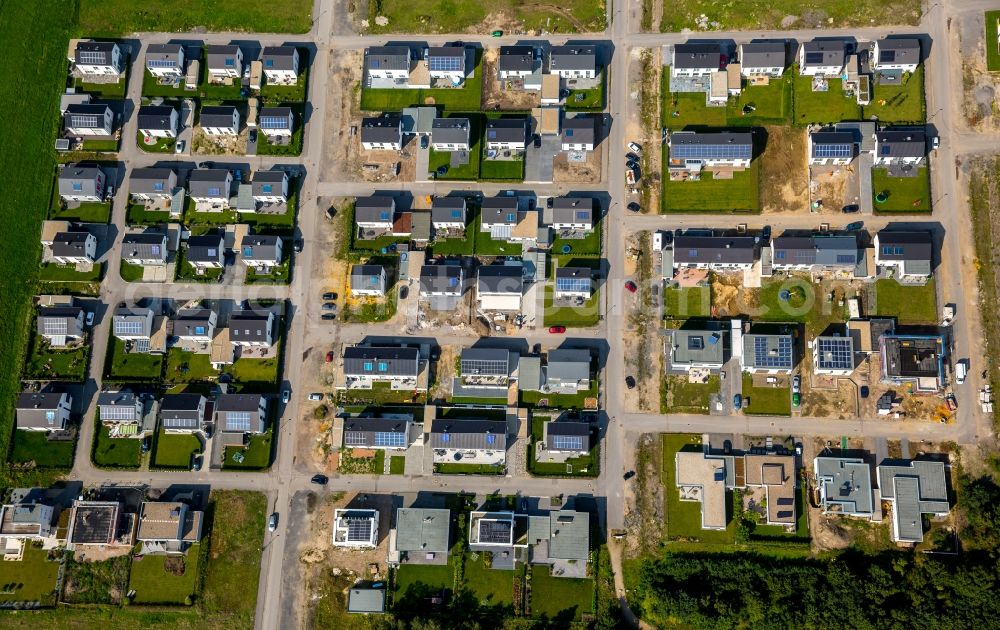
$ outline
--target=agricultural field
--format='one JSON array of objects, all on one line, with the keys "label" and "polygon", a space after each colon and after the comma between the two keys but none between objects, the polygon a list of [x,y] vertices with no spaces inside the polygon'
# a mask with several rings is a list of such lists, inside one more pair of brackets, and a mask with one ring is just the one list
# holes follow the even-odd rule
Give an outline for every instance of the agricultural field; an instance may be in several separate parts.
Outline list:
[{"label": "agricultural field", "polygon": [[488,31],[501,27],[496,13],[507,17],[503,24],[517,31],[545,31],[551,33],[581,33],[602,31],[606,26],[605,2],[590,0],[570,0],[557,5],[527,4],[513,0],[504,0],[487,4],[472,2],[442,4],[434,0],[415,0],[408,2],[389,0],[372,0],[368,5],[368,11],[361,29],[364,34],[397,33],[455,33]]},{"label": "agricultural field", "polygon": [[217,0],[209,4],[193,0],[180,0],[167,5],[134,2],[130,0],[79,0],[79,31],[94,36],[108,37],[135,32],[161,31],[174,32],[193,30],[280,33],[306,33],[312,26],[311,11],[314,4],[309,0],[288,0],[277,5],[257,0]]}]

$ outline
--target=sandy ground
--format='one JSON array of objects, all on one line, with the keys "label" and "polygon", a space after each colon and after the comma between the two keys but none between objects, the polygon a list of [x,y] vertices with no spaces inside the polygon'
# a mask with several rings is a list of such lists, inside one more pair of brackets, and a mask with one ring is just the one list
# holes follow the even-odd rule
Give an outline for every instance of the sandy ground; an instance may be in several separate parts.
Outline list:
[{"label": "sandy ground", "polygon": [[768,139],[762,159],[761,205],[763,213],[796,212],[808,211],[809,201],[806,150],[806,129],[772,126],[766,128]]},{"label": "sandy ground", "polygon": [[982,12],[973,12],[957,17],[957,28],[951,29],[952,41],[947,45],[958,45],[962,63],[963,91],[964,95],[962,108],[964,122],[970,131],[995,131],[1000,129],[1000,107],[997,100],[997,95],[1000,90],[1000,74],[987,72]]},{"label": "sandy ground", "polygon": [[496,109],[526,111],[540,106],[540,91],[510,90],[504,90],[497,78],[497,62],[500,48],[486,48],[482,61],[483,80],[482,85],[482,111],[487,111]]},{"label": "sandy ground", "polygon": [[657,330],[659,325],[658,318],[659,309],[653,306],[651,293],[652,263],[649,232],[630,235],[626,242],[625,275],[635,280],[639,287],[638,293],[624,295],[627,312],[627,332],[625,339],[626,374],[636,379],[636,388],[625,397],[626,409],[630,411],[659,411],[661,356]]},{"label": "sandy ground", "polygon": [[[558,183],[599,183],[601,179],[601,171],[602,157],[605,144],[610,141],[606,138],[595,146],[595,150],[588,153],[586,162],[580,163],[569,163],[565,152],[559,152],[555,157],[553,163],[553,182]],[[602,130],[600,137],[604,135]]]},{"label": "sandy ground", "polygon": [[[630,90],[629,97],[633,102],[633,107],[629,108],[630,115],[626,121],[626,137],[637,142],[644,148],[640,164],[642,176],[638,186],[641,195],[638,200],[630,196],[628,201],[639,201],[644,213],[658,214],[660,206],[662,159],[659,117],[660,95],[660,53],[659,49],[637,49],[632,49],[628,69]],[[624,165],[611,164],[608,168],[624,168]]]},{"label": "sandy ground", "polygon": [[245,130],[237,136],[211,136],[205,133],[199,126],[193,131],[192,147],[193,151],[200,154],[219,155],[234,155],[245,156],[247,145],[247,133]]},{"label": "sandy ground", "polygon": [[[812,193],[812,198],[823,203],[817,212],[835,214],[840,213],[844,205],[855,204],[853,193],[849,195],[848,186],[848,181],[853,176],[856,166],[852,164],[848,166],[828,167],[820,167],[814,166],[810,170]],[[807,208],[810,201],[806,200]]]},{"label": "sandy ground", "polygon": [[625,485],[626,492],[625,501],[625,557],[632,558],[644,554],[657,552],[663,533],[665,514],[665,490],[660,477],[662,453],[658,434],[643,434],[636,442],[635,435],[631,434],[625,444],[637,443],[638,458],[627,452],[625,461],[637,461],[636,476],[631,482]]}]

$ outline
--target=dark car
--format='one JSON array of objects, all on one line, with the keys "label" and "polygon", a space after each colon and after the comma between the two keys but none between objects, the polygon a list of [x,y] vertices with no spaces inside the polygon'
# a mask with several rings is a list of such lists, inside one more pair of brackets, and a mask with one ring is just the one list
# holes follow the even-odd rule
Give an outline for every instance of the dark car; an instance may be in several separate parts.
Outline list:
[{"label": "dark car", "polygon": [[634,153],[630,152],[626,154],[626,160],[629,162],[636,162],[636,164],[639,160],[639,156]]},{"label": "dark car", "polygon": [[448,173],[449,167],[447,166],[443,165],[437,169],[436,174],[438,176],[443,176]]},{"label": "dark car", "polygon": [[311,483],[319,485],[326,485],[328,482],[328,476],[321,474],[316,474],[310,479]]},{"label": "dark car", "polygon": [[857,231],[861,230],[863,226],[863,222],[852,222],[845,227],[846,231]]},{"label": "dark car", "polygon": [[321,319],[326,321],[330,321],[335,320],[337,316],[336,315],[335,313],[328,313],[330,312],[322,314]]},{"label": "dark car", "polygon": [[198,164],[198,168],[201,169],[210,169],[214,167],[214,162],[210,161],[205,161]]},{"label": "dark car", "polygon": [[635,202],[632,202],[627,205],[627,209],[632,212],[639,212],[641,211],[641,207],[639,203]]},{"label": "dark car", "polygon": [[636,385],[636,382],[633,376],[630,375],[625,378],[625,382],[628,389],[634,389]]},{"label": "dark car", "polygon": [[855,204],[850,204],[852,205],[847,205],[842,208],[842,213],[855,213],[859,211],[859,205]]},{"label": "dark car", "polygon": [[249,142],[253,143],[257,141],[257,131],[255,130],[250,130],[249,133]]},{"label": "dark car", "polygon": [[534,147],[536,148],[540,148],[541,146],[541,138],[539,134],[534,134],[533,141]]},{"label": "dark car", "polygon": [[301,253],[304,245],[304,243],[303,239],[295,239],[294,244],[294,251],[297,253]]},{"label": "dark car", "polygon": [[404,286],[400,288],[399,295],[399,299],[406,299],[408,296],[408,287]]},{"label": "dark car", "polygon": [[735,394],[733,397],[733,408],[736,409],[740,409],[742,405],[742,396],[739,394]]},{"label": "dark car", "polygon": [[338,296],[336,292],[325,292],[322,296],[323,300],[330,301],[334,301],[336,300]]},{"label": "dark car", "polygon": [[322,305],[322,309],[325,310],[329,311],[331,310],[335,310],[336,306],[336,304],[331,302],[327,302]]},{"label": "dark car", "polygon": [[630,470],[624,474],[623,479],[627,481],[636,475],[636,473],[634,470]]},{"label": "dark car", "polygon": [[423,149],[427,149],[429,145],[429,139],[427,135],[422,135],[420,141],[420,148]]},{"label": "dark car", "polygon": [[867,398],[869,395],[870,391],[868,386],[861,386],[859,391],[861,399]]}]

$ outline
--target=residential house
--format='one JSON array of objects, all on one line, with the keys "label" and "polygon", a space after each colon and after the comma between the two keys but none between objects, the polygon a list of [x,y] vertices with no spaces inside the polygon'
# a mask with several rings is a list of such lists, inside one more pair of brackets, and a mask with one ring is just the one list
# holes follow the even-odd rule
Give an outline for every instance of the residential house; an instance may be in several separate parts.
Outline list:
[{"label": "residential house", "polygon": [[557,75],[564,79],[597,78],[598,72],[597,47],[592,45],[565,45],[551,47],[549,57],[549,73]]},{"label": "residential house", "polygon": [[565,118],[562,123],[561,140],[561,151],[582,151],[586,152],[593,151],[596,144],[597,134],[597,119],[593,117],[584,115],[578,115],[571,118]]},{"label": "residential house", "polygon": [[205,47],[206,53],[206,65],[210,81],[221,82],[227,79],[239,79],[243,75],[244,57],[239,46],[231,45],[209,45]]},{"label": "residential house", "polygon": [[875,166],[888,166],[903,165],[918,166],[924,164],[926,157],[926,135],[923,130],[905,129],[884,129],[876,133],[876,145],[874,162]]},{"label": "residential house", "polygon": [[900,386],[910,385],[916,392],[927,393],[938,393],[944,385],[944,362],[947,354],[943,336],[932,334],[883,334],[878,340],[882,382]]},{"label": "residential house", "polygon": [[527,118],[500,118],[486,120],[486,150],[501,151],[522,151],[526,149],[527,129]]},{"label": "residential house", "polygon": [[294,113],[290,107],[267,107],[260,110],[258,118],[258,125],[261,131],[267,138],[270,142],[282,141],[286,141],[291,138],[294,130]]},{"label": "residential house", "polygon": [[470,135],[471,123],[469,118],[435,118],[432,123],[431,138],[431,147],[437,151],[468,151],[471,146]]},{"label": "residential house", "polygon": [[181,44],[150,44],[146,46],[145,61],[146,70],[155,77],[179,80],[183,77],[185,70],[185,51]]},{"label": "residential house", "polygon": [[50,247],[52,261],[62,265],[71,265],[92,263],[96,261],[97,240],[94,235],[86,231],[76,231],[60,232],[56,234]]},{"label": "residential house", "polygon": [[144,232],[134,233],[128,233],[123,237],[121,254],[122,258],[126,263],[145,266],[150,265],[164,265],[167,261],[167,233],[159,231],[149,230]]},{"label": "residential house", "polygon": [[63,128],[66,135],[71,137],[92,136],[112,136],[115,131],[115,115],[108,104],[82,103],[75,103],[67,106],[63,116]]},{"label": "residential house", "polygon": [[411,443],[411,430],[413,426],[413,415],[394,414],[390,417],[349,417],[344,419],[343,430],[343,444],[345,448],[356,448],[386,450],[399,450],[408,448]]},{"label": "residential house", "polygon": [[783,526],[794,529],[796,525],[797,514],[796,510],[797,480],[795,456],[790,454],[762,453],[753,453],[743,455],[745,476],[744,481],[746,488],[763,488],[764,500],[760,502],[765,510],[763,522],[769,525]]},{"label": "residential house", "polygon": [[587,575],[591,551],[590,544],[590,515],[586,512],[564,509],[550,511],[547,516],[528,516],[528,544],[532,545],[529,556],[531,564],[550,566],[550,576],[557,577],[580,578]]},{"label": "residential house", "polygon": [[872,44],[871,57],[871,67],[876,72],[915,72],[921,61],[921,48],[919,39],[907,37],[901,38],[886,38],[877,40]]},{"label": "residential house", "polygon": [[534,72],[536,63],[535,50],[532,46],[500,46],[498,60],[498,76],[500,80],[526,77]]},{"label": "residential house", "polygon": [[204,516],[203,512],[191,509],[187,504],[180,502],[156,502],[144,501],[141,506],[136,540],[144,544],[142,552],[146,554],[165,553],[170,554],[183,553],[193,544],[201,541]]},{"label": "residential house", "polygon": [[162,429],[169,433],[192,433],[202,431],[203,423],[205,419],[206,398],[200,394],[192,393],[181,393],[179,394],[165,394],[161,400],[159,410]]},{"label": "residential house", "polygon": [[749,132],[705,132],[677,131],[669,134],[668,139],[669,153],[668,166],[671,171],[685,171],[689,173],[698,173],[705,168],[727,167],[735,169],[744,169],[749,167],[753,156],[753,135]]},{"label": "residential house", "polygon": [[500,348],[483,348],[469,347],[462,349],[459,362],[459,378],[462,384],[480,388],[506,389],[510,383],[512,375],[516,369],[518,356],[506,349]]},{"label": "residential house", "polygon": [[484,198],[481,204],[480,230],[484,232],[490,232],[492,239],[505,240],[509,239],[518,220],[518,198],[511,196]]},{"label": "residential house", "polygon": [[925,514],[934,517],[947,517],[950,511],[944,461],[911,460],[906,462],[887,463],[877,466],[877,476],[882,500],[890,503],[892,515],[891,539],[895,542],[915,544],[924,541],[923,518]]},{"label": "residential house", "polygon": [[0,552],[3,560],[11,560],[16,561],[22,559],[24,542],[42,542],[44,547],[56,542],[58,527],[56,519],[56,511],[53,506],[30,500],[0,505]]},{"label": "residential house", "polygon": [[589,422],[569,421],[564,420],[560,421],[546,421],[543,425],[542,447],[536,450],[536,456],[540,450],[549,453],[559,453],[574,456],[584,456],[590,453],[591,445],[591,426]]},{"label": "residential house", "polygon": [[774,78],[781,77],[786,66],[786,42],[778,40],[771,41],[758,41],[740,44],[738,48],[738,53],[741,75],[751,79],[767,76]]},{"label": "residential house", "polygon": [[77,499],[73,501],[69,517],[69,526],[66,539],[66,546],[69,551],[85,552],[91,548],[102,549],[113,546],[130,547],[134,544],[137,515],[133,513],[127,513],[123,504],[118,501],[94,501]]},{"label": "residential house", "polygon": [[102,169],[96,165],[68,164],[59,170],[58,181],[59,195],[62,200],[68,202],[103,202],[105,198],[105,192],[106,176]]},{"label": "residential house", "polygon": [[336,547],[355,548],[353,549],[368,548],[374,549],[378,545],[379,535],[379,511],[375,509],[338,508],[334,510],[332,544]]},{"label": "residential house", "polygon": [[820,504],[824,514],[838,514],[870,519],[874,516],[875,510],[870,467],[863,459],[846,457],[816,457],[814,461],[815,480],[820,492]]},{"label": "residential house", "polygon": [[403,141],[403,130],[402,119],[399,115],[385,114],[381,116],[363,118],[360,133],[360,139],[363,149],[368,151],[377,150],[393,150],[398,151],[402,149]]},{"label": "residential house", "polygon": [[488,311],[520,311],[521,307],[523,288],[523,264],[494,264],[479,267],[477,279],[477,299],[481,310]]},{"label": "residential house", "polygon": [[355,202],[354,215],[355,224],[360,228],[376,230],[392,230],[396,206],[394,198],[386,196],[370,196],[368,197],[358,197]]},{"label": "residential house", "polygon": [[465,46],[445,46],[441,47],[430,47],[425,50],[425,60],[429,76],[433,79],[449,80],[453,85],[459,85],[465,80],[467,55]]},{"label": "residential house", "polygon": [[467,218],[467,204],[464,197],[449,197],[439,196],[432,199],[431,220],[433,229],[456,230],[465,230]]},{"label": "residential house", "polygon": [[716,371],[721,370],[726,360],[727,333],[720,328],[699,327],[691,328],[686,326],[681,328],[670,331],[669,367],[672,371],[682,371],[689,372],[694,369]]},{"label": "residential house", "polygon": [[686,43],[674,45],[671,66],[671,77],[707,77],[725,67],[726,61],[719,43]]},{"label": "residential house", "polygon": [[419,352],[416,348],[393,346],[348,346],[344,348],[343,367],[347,389],[372,389],[374,383],[390,383],[393,389],[416,389],[421,366]]},{"label": "residential house", "polygon": [[112,318],[112,334],[117,338],[123,341],[131,341],[135,342],[144,341],[148,342],[153,332],[154,313],[151,309],[143,307],[118,307],[114,312]]},{"label": "residential house", "polygon": [[702,530],[725,530],[727,525],[727,491],[734,489],[735,485],[734,463],[735,456],[726,456],[706,453],[701,451],[681,451],[675,452],[675,482],[681,501],[700,502],[700,524]]},{"label": "residential house", "polygon": [[442,296],[461,297],[464,291],[464,275],[461,265],[437,264],[439,265],[423,265],[420,270],[420,297],[438,297]]},{"label": "residential house", "polygon": [[146,137],[165,138],[176,138],[178,130],[178,112],[175,107],[167,106],[141,105],[138,111],[137,120],[139,133]]},{"label": "residential house", "polygon": [[233,180],[232,173],[227,169],[196,169],[191,171],[188,184],[190,197],[197,203],[211,206],[205,211],[222,211],[230,206],[231,193]]},{"label": "residential house", "polygon": [[265,46],[262,51],[262,68],[268,84],[292,84],[298,81],[300,59],[297,47],[290,46]]},{"label": "residential house", "polygon": [[365,61],[365,69],[369,78],[400,81],[408,79],[412,60],[410,48],[403,46],[379,46],[366,48],[364,53]]},{"label": "residential house", "polygon": [[860,248],[855,235],[818,235],[814,236],[782,236],[773,238],[771,242],[772,260],[772,269],[786,271],[797,270],[826,273],[837,272],[849,274],[853,277],[867,277],[867,271],[857,267],[865,265],[864,251]]},{"label": "residential house", "polygon": [[224,255],[225,251],[223,234],[216,233],[188,237],[185,261],[201,273],[208,269],[222,269],[225,265]]},{"label": "residential house", "polygon": [[277,318],[273,311],[240,310],[232,313],[229,319],[229,332],[230,340],[233,345],[248,348],[268,348],[275,344],[276,338],[276,329]]},{"label": "residential house", "polygon": [[117,76],[122,74],[125,69],[125,59],[119,46],[116,42],[81,41],[77,43],[75,54],[73,61],[76,70],[85,75],[110,75]]},{"label": "residential house", "polygon": [[130,172],[129,181],[129,194],[133,200],[145,202],[153,202],[171,200],[173,192],[177,187],[177,175],[173,169],[157,167],[146,167],[144,168],[135,168]]},{"label": "residential house", "polygon": [[397,508],[395,516],[395,526],[389,538],[389,561],[390,565],[409,564],[427,564],[446,565],[450,548],[451,512],[447,509],[421,508]]},{"label": "residential house", "polygon": [[758,257],[758,244],[753,236],[727,236],[723,235],[701,236],[683,234],[675,237],[673,249],[673,269],[693,268],[717,270],[751,269]]},{"label": "residential house", "polygon": [[37,334],[43,338],[53,347],[62,347],[80,340],[84,337],[84,312],[82,308],[74,306],[44,306],[39,308],[36,323]]},{"label": "residential house", "polygon": [[[138,426],[142,423],[144,415],[144,404],[141,398],[129,390],[101,392],[98,396],[97,403],[98,412],[101,423],[111,427],[111,435],[115,437],[126,435],[136,435],[138,431]],[[123,428],[130,425],[129,429]]]},{"label": "residential house", "polygon": [[825,335],[816,337],[812,342],[813,372],[818,375],[835,376],[851,376],[857,364],[857,357],[855,353],[854,340],[852,336]]},{"label": "residential house", "polygon": [[488,460],[489,464],[501,465],[505,462],[508,423],[504,420],[468,419],[456,419],[448,418],[432,420],[429,436],[429,443],[434,452],[434,459],[436,463],[454,462],[460,460],[472,463],[484,463],[476,460]]},{"label": "residential house", "polygon": [[287,204],[289,192],[289,182],[287,172],[282,170],[259,171],[253,175],[251,186],[254,202],[266,205],[277,204]]},{"label": "residential house", "polygon": [[260,274],[269,274],[273,269],[281,264],[283,253],[283,241],[281,237],[273,235],[264,235],[248,234],[243,237],[240,247],[243,263]]},{"label": "residential house", "polygon": [[589,299],[593,293],[592,270],[587,267],[558,267],[555,271],[554,299],[576,298]]},{"label": "residential house", "polygon": [[203,132],[211,136],[234,136],[239,135],[241,127],[241,116],[237,107],[229,105],[221,105],[217,106],[202,106],[199,117],[199,123]]},{"label": "residential house", "polygon": [[351,267],[350,283],[352,296],[361,296],[380,297],[386,295],[387,281],[387,276],[385,268],[381,265],[370,265],[358,264]]},{"label": "residential house", "polygon": [[751,333],[742,335],[742,367],[744,372],[753,373],[778,374],[790,374],[796,364],[794,336],[790,333]]},{"label": "residential house", "polygon": [[214,409],[214,419],[217,430],[221,431],[225,434],[237,434],[240,439],[236,442],[242,446],[242,436],[248,433],[263,434],[266,429],[268,410],[268,400],[260,394],[249,394],[245,393],[233,394],[228,393],[219,395],[215,402]]},{"label": "residential house", "polygon": [[217,324],[217,314],[214,309],[198,308],[187,308],[179,311],[173,321],[173,335],[184,341],[205,343],[209,343],[213,340]]},{"label": "residential house", "polygon": [[70,418],[72,398],[67,392],[24,392],[19,395],[16,405],[16,428],[20,430],[37,431],[45,431],[64,430]]},{"label": "residential house", "polygon": [[573,394],[591,389],[591,360],[590,351],[585,349],[553,349],[548,351],[544,379],[548,390],[560,393]]},{"label": "residential house", "polygon": [[797,56],[800,74],[804,76],[819,76],[835,78],[840,76],[844,70],[846,61],[846,46],[844,40],[838,40],[814,39],[814,40],[800,44]]},{"label": "residential house", "polygon": [[588,197],[557,197],[553,200],[551,212],[552,219],[551,227],[556,230],[566,230],[589,231],[593,230],[595,199]]},{"label": "residential house", "polygon": [[828,129],[823,129],[808,133],[809,165],[849,165],[857,154],[858,144],[854,133],[847,131],[836,131]]},{"label": "residential house", "polygon": [[925,280],[932,275],[933,237],[930,231],[891,231],[886,229],[877,232],[873,240],[875,255],[875,261],[880,273],[885,273],[902,281],[912,282]]}]

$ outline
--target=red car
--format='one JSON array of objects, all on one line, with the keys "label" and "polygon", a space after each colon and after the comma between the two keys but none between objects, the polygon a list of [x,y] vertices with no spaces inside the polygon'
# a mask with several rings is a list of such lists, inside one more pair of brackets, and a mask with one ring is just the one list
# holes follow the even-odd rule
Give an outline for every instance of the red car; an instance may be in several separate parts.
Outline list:
[{"label": "red car", "polygon": [[558,334],[567,332],[565,326],[552,326],[549,328],[549,332],[553,334]]},{"label": "red car", "polygon": [[631,293],[635,293],[637,290],[637,285],[632,281],[627,281],[625,284],[625,288]]},{"label": "red car", "polygon": [[333,351],[330,351],[326,354],[325,359],[326,363],[330,363],[333,362],[335,356]]}]

